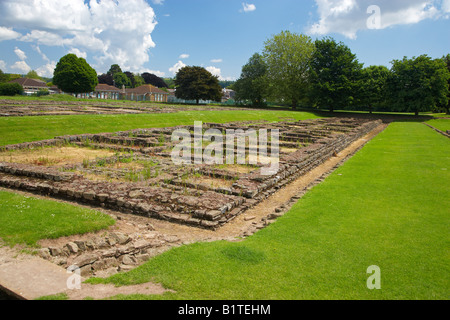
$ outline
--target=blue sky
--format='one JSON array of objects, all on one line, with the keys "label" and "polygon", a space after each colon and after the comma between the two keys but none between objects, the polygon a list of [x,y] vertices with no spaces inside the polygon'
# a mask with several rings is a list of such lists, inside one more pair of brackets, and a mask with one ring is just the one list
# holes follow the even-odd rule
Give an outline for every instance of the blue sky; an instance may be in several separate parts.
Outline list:
[{"label": "blue sky", "polygon": [[254,52],[261,52],[267,39],[283,30],[307,34],[314,39],[330,36],[347,44],[365,65],[390,65],[390,60],[426,54],[438,58],[450,52],[450,0],[250,0],[246,1],[238,0],[0,0],[0,69],[6,72],[23,74],[32,69],[38,71],[39,75],[50,77],[57,62],[62,56],[70,52],[85,58],[100,73],[106,72],[111,64],[118,63],[124,71],[141,72],[151,72],[161,76],[172,77],[179,68],[185,65],[200,65],[222,78],[231,80],[238,78],[242,67]]}]

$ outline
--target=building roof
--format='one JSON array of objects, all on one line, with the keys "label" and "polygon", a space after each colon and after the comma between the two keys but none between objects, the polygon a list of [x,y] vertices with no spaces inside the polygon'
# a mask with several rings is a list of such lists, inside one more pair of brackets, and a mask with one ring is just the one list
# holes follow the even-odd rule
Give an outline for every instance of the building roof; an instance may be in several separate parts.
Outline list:
[{"label": "building roof", "polygon": [[151,85],[144,85],[139,87],[131,89],[126,89],[126,93],[142,94],[146,94],[150,93],[155,94],[153,93],[162,94],[169,94],[169,93]]},{"label": "building roof", "polygon": [[23,87],[38,87],[47,88],[47,86],[45,82],[41,80],[25,78],[20,78],[10,81],[10,83],[18,83]]},{"label": "building roof", "polygon": [[120,92],[121,90],[113,86],[112,86],[105,84],[98,84],[95,89],[96,92],[100,92],[111,91]]}]

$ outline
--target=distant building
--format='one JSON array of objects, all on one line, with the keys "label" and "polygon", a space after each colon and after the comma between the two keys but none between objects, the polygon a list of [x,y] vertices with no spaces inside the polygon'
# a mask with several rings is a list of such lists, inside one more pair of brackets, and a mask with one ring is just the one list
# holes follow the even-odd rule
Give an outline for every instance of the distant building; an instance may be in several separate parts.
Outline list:
[{"label": "distant building", "polygon": [[125,89],[125,92],[121,92],[121,98],[126,100],[139,101],[165,102],[169,102],[168,101],[169,92],[167,92],[151,85],[144,85],[139,87],[131,89]]},{"label": "distant building", "polygon": [[22,87],[24,89],[24,93],[25,95],[29,95],[36,94],[38,91],[43,90],[48,90],[50,94],[53,94],[61,92],[60,91],[56,86],[48,87],[46,83],[44,81],[37,79],[22,78],[18,78],[9,82],[10,83],[19,83]]},{"label": "distant building", "polygon": [[105,84],[100,84],[96,86],[95,91],[91,96],[91,97],[99,99],[111,99],[116,100],[120,99],[120,96],[122,92],[123,91],[119,89],[113,86],[112,86]]},{"label": "distant building", "polygon": [[235,98],[236,94],[234,90],[228,89],[223,89],[222,92],[222,101],[223,103],[228,101],[229,100],[235,100]]}]

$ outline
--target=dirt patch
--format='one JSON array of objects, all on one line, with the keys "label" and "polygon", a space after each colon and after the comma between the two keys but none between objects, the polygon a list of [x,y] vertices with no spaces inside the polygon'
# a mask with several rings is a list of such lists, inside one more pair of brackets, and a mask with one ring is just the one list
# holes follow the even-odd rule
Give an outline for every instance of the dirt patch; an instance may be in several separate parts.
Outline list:
[{"label": "dirt patch", "polygon": [[95,150],[87,148],[71,147],[46,147],[33,150],[20,150],[4,152],[0,153],[0,162],[5,162],[27,164],[31,164],[41,166],[62,166],[82,163],[83,160],[93,160],[99,158],[111,157],[115,153],[105,149],[99,150]]},{"label": "dirt patch", "polygon": [[145,284],[117,287],[113,285],[98,285],[82,284],[81,289],[79,290],[69,290],[65,292],[70,300],[82,300],[86,298],[100,299],[104,299],[118,295],[129,295],[133,294],[152,295],[161,295],[170,291],[165,289],[161,285],[152,283],[145,283]]}]

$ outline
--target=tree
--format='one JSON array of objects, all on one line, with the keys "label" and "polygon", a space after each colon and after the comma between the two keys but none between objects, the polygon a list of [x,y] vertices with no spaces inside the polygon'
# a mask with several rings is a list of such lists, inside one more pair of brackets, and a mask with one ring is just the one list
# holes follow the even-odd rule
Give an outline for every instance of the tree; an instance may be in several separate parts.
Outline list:
[{"label": "tree", "polygon": [[288,31],[284,31],[266,41],[263,55],[267,68],[267,74],[270,84],[273,89],[270,95],[275,99],[291,103],[294,108],[307,97],[308,85],[308,78],[309,62],[314,52],[314,44],[309,36],[292,33]]},{"label": "tree", "polygon": [[333,38],[326,38],[324,39],[315,41],[316,50],[313,55],[311,60],[310,79],[311,84],[310,91],[311,100],[320,108],[329,108],[331,113],[337,108],[347,109],[354,102],[354,95],[357,91],[358,79],[361,74],[362,64],[359,63],[356,57],[346,45],[341,42],[337,43]]},{"label": "tree", "polygon": [[[448,81],[449,91],[449,93],[447,97],[448,97],[448,102],[446,106],[445,105],[443,106],[446,111],[447,114],[450,114],[450,78]],[[443,59],[446,64],[448,70],[450,73],[450,54],[446,55],[448,56],[443,57]]]},{"label": "tree", "polygon": [[144,85],[145,85],[145,81],[142,76],[138,73],[137,73],[135,74],[134,75],[134,79],[135,83],[134,86],[137,87]]},{"label": "tree", "polygon": [[0,86],[0,96],[10,96],[19,95],[23,94],[24,91],[21,85],[17,83],[1,83]]},{"label": "tree", "polygon": [[149,84],[159,88],[167,88],[169,87],[162,78],[150,73],[144,73],[141,75],[144,80],[146,84]]},{"label": "tree", "polygon": [[121,67],[117,64],[112,64],[108,72],[106,73],[109,75],[114,78],[115,74],[120,73],[122,73],[122,71]]},{"label": "tree", "polygon": [[25,78],[33,79],[42,80],[42,78],[38,75],[36,71],[32,70],[30,71],[26,74]]},{"label": "tree", "polygon": [[0,68],[0,83],[8,82],[10,78],[8,74],[3,73],[3,72]]},{"label": "tree", "polygon": [[136,87],[136,83],[135,76],[132,72],[128,71],[124,72],[124,73],[128,78],[130,82],[130,86],[131,88],[135,88]]},{"label": "tree", "polygon": [[388,81],[388,91],[389,101],[394,111],[403,112],[414,112],[416,116],[421,112],[433,111],[439,105],[443,106],[448,104],[449,87],[448,82],[450,77],[450,73],[445,62],[441,59],[432,59],[426,55],[422,55],[411,59],[405,57],[401,60],[396,60],[392,61],[391,76]]},{"label": "tree", "polygon": [[98,80],[99,84],[106,84],[112,86],[114,86],[114,81],[113,77],[109,74],[103,74],[99,76],[98,75]]},{"label": "tree", "polygon": [[222,89],[219,84],[218,77],[214,76],[204,68],[195,66],[191,67],[187,66],[179,70],[175,78],[176,92],[176,97],[180,99],[191,100],[195,100],[198,105],[200,100],[209,100],[220,101],[222,96]]},{"label": "tree", "polygon": [[236,101],[251,101],[252,105],[256,106],[265,104],[264,101],[267,97],[268,92],[267,67],[263,58],[260,54],[256,53],[249,59],[247,64],[243,66],[240,78],[234,83],[233,87],[236,92]]},{"label": "tree", "polygon": [[118,88],[122,88],[124,86],[129,88],[130,86],[131,88],[131,82],[127,75],[121,72],[119,72],[115,74],[113,78],[114,78],[114,82],[116,87]]},{"label": "tree", "polygon": [[65,92],[78,94],[79,93],[86,93],[94,91],[98,83],[97,73],[86,61],[84,58],[79,58],[74,54],[68,54],[60,59],[55,69],[53,81],[61,90]]},{"label": "tree", "polygon": [[356,100],[357,98],[356,106],[357,108],[368,109],[371,114],[375,108],[373,107],[381,106],[381,105],[385,99],[386,82],[390,74],[390,72],[388,68],[384,66],[371,66],[361,70],[361,73],[359,81],[358,88],[355,93],[357,95]]}]

